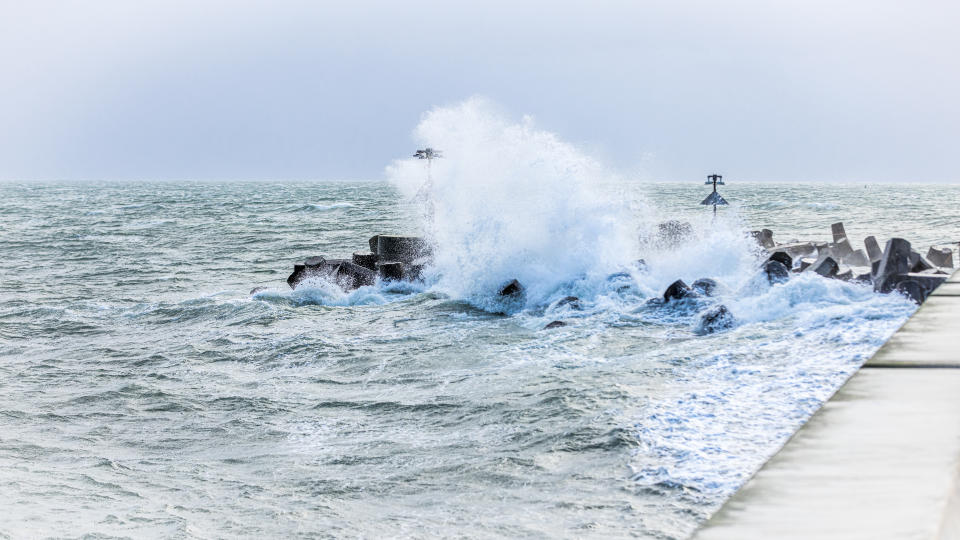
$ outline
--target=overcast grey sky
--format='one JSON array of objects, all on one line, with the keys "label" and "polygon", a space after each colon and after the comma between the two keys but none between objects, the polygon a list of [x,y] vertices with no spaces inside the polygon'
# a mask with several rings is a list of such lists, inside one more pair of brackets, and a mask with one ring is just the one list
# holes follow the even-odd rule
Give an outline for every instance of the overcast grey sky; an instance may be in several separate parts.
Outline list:
[{"label": "overcast grey sky", "polygon": [[628,177],[671,180],[698,179],[715,170],[743,180],[960,181],[956,158],[960,153],[960,2],[863,0],[617,1],[566,2],[344,1],[93,1],[0,0],[0,179],[378,179],[388,163],[415,150],[411,133],[425,110],[482,95],[517,117],[530,114],[540,128],[553,131]]}]

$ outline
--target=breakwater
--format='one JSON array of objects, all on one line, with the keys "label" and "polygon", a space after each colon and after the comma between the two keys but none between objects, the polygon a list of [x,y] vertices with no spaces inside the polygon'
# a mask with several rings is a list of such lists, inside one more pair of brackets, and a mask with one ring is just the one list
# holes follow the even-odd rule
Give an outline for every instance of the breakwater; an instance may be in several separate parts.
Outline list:
[{"label": "breakwater", "polygon": [[790,538],[810,540],[835,539],[950,539],[960,537],[960,388],[960,358],[955,337],[960,324],[960,270],[933,291],[927,301],[741,489],[696,533],[695,540]]}]

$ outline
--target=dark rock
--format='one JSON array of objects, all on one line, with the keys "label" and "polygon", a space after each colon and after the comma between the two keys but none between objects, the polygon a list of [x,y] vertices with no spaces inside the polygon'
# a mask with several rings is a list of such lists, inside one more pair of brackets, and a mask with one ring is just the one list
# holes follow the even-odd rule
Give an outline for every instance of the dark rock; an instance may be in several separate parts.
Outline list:
[{"label": "dark rock", "polygon": [[259,286],[252,289],[249,294],[252,296],[262,291],[267,290],[267,287]]},{"label": "dark rock", "polygon": [[378,260],[378,256],[373,253],[367,253],[357,252],[352,255],[352,261],[353,263],[373,271],[377,271],[376,263]]},{"label": "dark rock", "polygon": [[691,288],[696,292],[707,297],[713,296],[718,287],[718,283],[714,279],[708,278],[700,278],[692,283]]},{"label": "dark rock", "polygon": [[793,266],[793,258],[787,253],[782,251],[778,251],[771,254],[767,261],[775,261],[779,262],[784,265],[787,269],[791,269]]},{"label": "dark rock", "polygon": [[819,258],[803,271],[808,272],[813,272],[825,277],[834,277],[837,273],[839,269],[839,265],[830,255],[825,254],[820,256]]},{"label": "dark rock", "polygon": [[943,268],[952,268],[954,267],[953,263],[952,250],[948,248],[941,248],[931,247],[928,251],[926,258],[935,266]]},{"label": "dark rock", "polygon": [[696,293],[681,280],[677,280],[667,288],[663,296],[664,301],[678,300],[686,298],[690,298],[698,296]]},{"label": "dark rock", "polygon": [[775,260],[769,260],[763,264],[762,270],[766,276],[767,280],[771,284],[781,283],[789,280],[789,268],[780,262]]},{"label": "dark rock", "polygon": [[871,263],[876,262],[882,259],[883,252],[880,248],[876,239],[874,236],[869,236],[864,239],[864,243],[867,253],[868,258]]},{"label": "dark rock", "polygon": [[578,310],[582,309],[581,303],[579,298],[575,296],[568,296],[556,302],[555,307],[569,306],[571,309]]},{"label": "dark rock", "polygon": [[395,261],[382,261],[376,263],[378,275],[382,281],[400,281],[404,279],[404,267],[403,263]]},{"label": "dark rock", "polygon": [[555,320],[545,325],[544,329],[550,329],[562,327],[567,326],[567,323],[563,321],[559,320]]},{"label": "dark rock", "polygon": [[733,328],[737,323],[736,319],[727,307],[720,305],[709,310],[702,315],[694,333],[702,335],[709,334],[728,329]]},{"label": "dark rock", "polygon": [[901,238],[891,238],[887,243],[882,257],[874,277],[874,290],[878,292],[887,293],[891,291],[894,285],[893,278],[898,275],[908,273],[910,268],[910,260],[911,248],[909,242]]},{"label": "dark rock", "polygon": [[498,294],[501,296],[515,296],[523,294],[525,290],[521,283],[515,279],[513,279],[500,288]]},{"label": "dark rock", "polygon": [[923,287],[916,280],[909,279],[900,281],[896,284],[895,291],[909,298],[918,304],[922,304],[926,297]]},{"label": "dark rock", "polygon": [[842,241],[840,240],[845,240],[847,236],[842,222],[838,222],[831,225],[832,235],[834,243],[838,243]]},{"label": "dark rock", "polygon": [[386,235],[377,235],[377,247],[374,252],[378,256],[379,260],[397,262],[412,263],[418,259],[428,256],[430,251],[429,247],[423,238],[410,236]]},{"label": "dark rock", "polygon": [[375,235],[370,238],[368,242],[371,254],[372,253],[377,254],[378,242],[379,235]]}]

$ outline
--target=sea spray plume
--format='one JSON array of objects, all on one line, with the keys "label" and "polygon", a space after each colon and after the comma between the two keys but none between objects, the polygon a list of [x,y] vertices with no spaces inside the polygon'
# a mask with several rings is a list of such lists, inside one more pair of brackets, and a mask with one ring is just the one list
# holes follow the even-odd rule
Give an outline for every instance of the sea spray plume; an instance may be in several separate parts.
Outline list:
[{"label": "sea spray plume", "polygon": [[[622,201],[604,197],[595,187],[605,174],[599,164],[553,134],[535,128],[530,117],[515,123],[484,98],[473,98],[459,104],[429,111],[415,130],[415,138],[426,146],[443,149],[445,159],[433,161],[429,199],[433,204],[433,223],[425,226],[435,246],[435,267],[439,276],[436,289],[455,298],[465,299],[485,309],[500,311],[499,306],[491,305],[499,286],[516,277],[527,289],[527,304],[541,302],[561,284],[581,275],[600,276],[625,266],[637,252],[632,218]],[[424,170],[419,160],[409,159],[396,162],[388,168],[388,178],[409,198],[424,186]]]}]

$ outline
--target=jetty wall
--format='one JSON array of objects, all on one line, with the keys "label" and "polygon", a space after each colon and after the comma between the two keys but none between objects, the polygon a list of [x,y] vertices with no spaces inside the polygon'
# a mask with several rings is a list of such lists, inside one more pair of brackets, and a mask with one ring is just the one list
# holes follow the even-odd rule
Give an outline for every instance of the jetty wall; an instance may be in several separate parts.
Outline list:
[{"label": "jetty wall", "polygon": [[813,415],[763,467],[692,536],[698,540],[804,539],[809,540],[939,539],[960,538],[960,270],[933,292],[913,316]]}]

